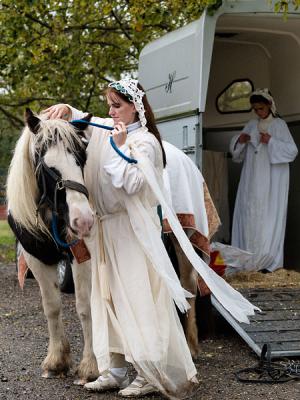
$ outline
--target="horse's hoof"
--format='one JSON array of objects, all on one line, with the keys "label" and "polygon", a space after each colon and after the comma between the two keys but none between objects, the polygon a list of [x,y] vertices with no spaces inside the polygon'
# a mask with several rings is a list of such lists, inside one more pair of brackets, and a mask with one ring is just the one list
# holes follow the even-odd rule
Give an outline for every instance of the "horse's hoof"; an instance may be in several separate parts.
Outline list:
[{"label": "horse's hoof", "polygon": [[195,350],[191,350],[191,353],[193,360],[197,360],[197,358],[198,358],[200,354],[200,350],[196,349],[198,350],[193,349]]},{"label": "horse's hoof", "polygon": [[57,373],[53,371],[44,371],[42,375],[43,378],[47,379],[62,378],[66,378],[67,374],[63,372]]},{"label": "horse's hoof", "polygon": [[73,382],[75,385],[81,386],[84,386],[88,381],[88,380],[81,378],[77,379]]}]

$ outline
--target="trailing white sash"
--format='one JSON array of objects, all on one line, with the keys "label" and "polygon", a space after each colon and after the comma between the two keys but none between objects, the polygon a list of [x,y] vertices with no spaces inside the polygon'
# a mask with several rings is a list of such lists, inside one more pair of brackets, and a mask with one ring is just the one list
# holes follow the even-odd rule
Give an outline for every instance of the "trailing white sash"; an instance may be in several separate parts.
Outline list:
[{"label": "trailing white sash", "polygon": [[[155,174],[155,169],[148,158],[143,155],[134,144],[131,144],[132,155],[138,160],[137,166],[141,169],[148,183],[164,211],[165,218],[167,218],[172,230],[185,254],[193,266],[204,280],[211,291],[218,300],[231,315],[240,322],[249,323],[248,316],[253,315],[259,308],[253,305],[237,291],[233,288],[222,278],[215,273],[197,254],[182,228],[175,214],[167,202],[166,197],[163,192],[162,184],[160,188],[159,182],[162,180]],[[178,284],[176,279],[170,269],[170,263],[166,259],[164,246],[159,237],[159,231],[151,229],[151,218],[148,213],[143,212],[143,205],[137,195],[126,198],[126,205],[133,228],[138,238],[146,253],[153,263],[154,267],[163,279],[168,287],[173,298],[180,310],[187,310],[186,301],[183,300],[183,295],[188,293]]]}]

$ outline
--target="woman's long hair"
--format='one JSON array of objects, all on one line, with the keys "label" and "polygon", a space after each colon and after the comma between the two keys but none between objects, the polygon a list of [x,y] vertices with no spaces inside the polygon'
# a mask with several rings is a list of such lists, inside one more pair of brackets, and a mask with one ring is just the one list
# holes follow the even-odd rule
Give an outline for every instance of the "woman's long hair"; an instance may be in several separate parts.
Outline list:
[{"label": "woman's long hair", "polygon": [[[146,125],[150,133],[154,135],[158,141],[160,145],[162,150],[163,165],[165,168],[166,164],[166,156],[165,151],[163,147],[161,136],[158,129],[156,125],[154,114],[151,107],[145,94],[142,99],[145,111],[145,117],[147,122]],[[132,101],[124,94],[118,91],[114,88],[110,87],[105,90],[106,95],[109,95],[109,93],[114,93],[117,95],[126,102],[132,104]],[[138,83],[138,88],[144,92],[145,92],[142,86]]]}]

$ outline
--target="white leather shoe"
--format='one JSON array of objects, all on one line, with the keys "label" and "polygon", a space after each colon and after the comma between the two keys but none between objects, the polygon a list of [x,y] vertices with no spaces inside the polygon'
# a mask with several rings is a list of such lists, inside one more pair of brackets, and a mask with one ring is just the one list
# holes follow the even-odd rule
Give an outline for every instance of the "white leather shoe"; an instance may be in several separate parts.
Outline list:
[{"label": "white leather shoe", "polygon": [[99,392],[116,389],[121,389],[127,387],[129,384],[129,378],[127,374],[123,377],[119,377],[115,375],[110,371],[108,371],[108,372],[99,376],[95,381],[84,384],[84,388],[90,391],[95,391]]},{"label": "white leather shoe", "polygon": [[154,386],[147,382],[147,380],[141,376],[138,375],[132,383],[124,389],[120,390],[118,394],[123,397],[139,397],[147,394],[156,392],[158,391]]}]

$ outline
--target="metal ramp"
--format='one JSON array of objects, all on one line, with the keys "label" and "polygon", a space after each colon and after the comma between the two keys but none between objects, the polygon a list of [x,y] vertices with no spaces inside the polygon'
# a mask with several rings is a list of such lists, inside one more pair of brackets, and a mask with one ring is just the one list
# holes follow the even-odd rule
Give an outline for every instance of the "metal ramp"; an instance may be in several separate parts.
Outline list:
[{"label": "metal ramp", "polygon": [[256,289],[247,289],[239,290],[247,299],[260,308],[263,311],[250,318],[251,324],[238,323],[223,307],[213,295],[211,297],[212,304],[254,351],[260,357],[262,348],[265,343],[271,344],[271,358],[286,356],[300,356],[300,288],[274,288],[270,289],[262,288]]}]

